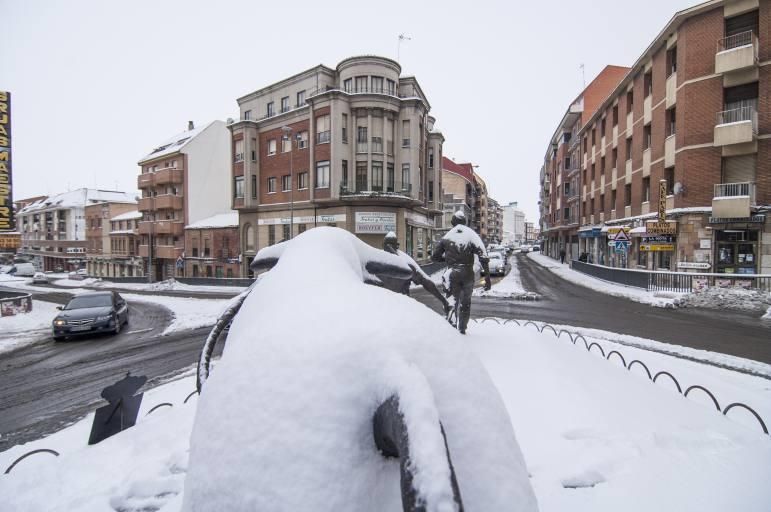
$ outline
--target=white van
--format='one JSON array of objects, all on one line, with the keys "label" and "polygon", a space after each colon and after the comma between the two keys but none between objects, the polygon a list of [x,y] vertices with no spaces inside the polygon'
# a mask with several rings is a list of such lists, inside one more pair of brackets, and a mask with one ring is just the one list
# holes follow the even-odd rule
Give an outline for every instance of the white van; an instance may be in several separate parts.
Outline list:
[{"label": "white van", "polygon": [[15,263],[12,270],[8,272],[15,276],[24,277],[33,277],[36,272],[35,266],[31,263]]}]

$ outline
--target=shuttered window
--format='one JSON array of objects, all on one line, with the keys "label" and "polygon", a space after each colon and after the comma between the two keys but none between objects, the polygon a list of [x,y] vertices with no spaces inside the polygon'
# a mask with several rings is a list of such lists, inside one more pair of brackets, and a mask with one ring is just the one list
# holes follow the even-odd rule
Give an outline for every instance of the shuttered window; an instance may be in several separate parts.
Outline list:
[{"label": "shuttered window", "polygon": [[740,15],[725,19],[725,35],[726,37],[738,34],[747,31],[752,30],[754,34],[758,34],[759,21],[758,12],[757,10]]},{"label": "shuttered window", "polygon": [[744,156],[724,157],[722,161],[722,183],[734,183],[755,182],[756,155],[742,155]]}]

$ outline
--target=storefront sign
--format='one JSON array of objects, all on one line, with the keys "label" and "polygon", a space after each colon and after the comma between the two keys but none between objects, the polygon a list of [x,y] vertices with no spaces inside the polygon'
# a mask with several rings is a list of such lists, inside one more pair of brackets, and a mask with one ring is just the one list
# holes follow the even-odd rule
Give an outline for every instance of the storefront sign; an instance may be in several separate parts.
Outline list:
[{"label": "storefront sign", "polygon": [[691,269],[700,269],[705,270],[711,268],[711,264],[704,262],[678,262],[677,265],[678,268]]},{"label": "storefront sign", "polygon": [[658,223],[666,223],[666,206],[667,184],[667,180],[663,179],[659,181],[659,198],[658,219]]},{"label": "storefront sign", "polygon": [[674,243],[674,237],[671,235],[657,235],[653,236],[645,236],[641,237],[641,243],[667,243],[669,244]]},{"label": "storefront sign", "polygon": [[657,252],[674,251],[674,244],[640,244],[640,251],[647,252]]},{"label": "storefront sign", "polygon": [[[322,224],[342,222],[346,220],[346,214],[337,214],[335,215],[318,215],[314,218],[314,216],[294,216],[293,221],[294,224],[314,224],[314,219],[317,224]],[[291,217],[282,217],[278,218],[258,219],[258,225],[276,225],[289,224],[292,219]]]},{"label": "storefront sign", "polygon": [[385,234],[391,231],[396,232],[396,213],[388,212],[355,212],[355,233],[368,234]]},{"label": "storefront sign", "polygon": [[677,222],[646,222],[646,232],[653,234],[663,234],[676,235],[677,231]]},{"label": "storefront sign", "polygon": [[700,239],[700,249],[711,249],[711,239]]},{"label": "storefront sign", "polygon": [[0,91],[0,231],[14,231],[15,227],[13,207],[12,180],[11,137],[11,97],[10,92]]},{"label": "storefront sign", "polygon": [[405,212],[405,217],[409,223],[416,226],[421,227],[433,228],[434,225],[425,215],[417,213],[411,212]]},{"label": "storefront sign", "polygon": [[0,233],[0,249],[18,249],[21,245],[21,235],[13,233]]}]

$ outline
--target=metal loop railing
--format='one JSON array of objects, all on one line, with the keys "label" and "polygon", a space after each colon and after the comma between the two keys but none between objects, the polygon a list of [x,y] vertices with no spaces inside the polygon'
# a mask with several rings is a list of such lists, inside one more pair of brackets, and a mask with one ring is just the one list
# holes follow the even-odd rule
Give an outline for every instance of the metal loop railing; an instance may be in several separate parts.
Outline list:
[{"label": "metal loop railing", "polygon": [[48,453],[52,454],[57,457],[59,456],[59,453],[53,450],[49,449],[37,449],[26,453],[16,459],[6,470],[3,474],[9,474],[14,467],[20,462],[30,456],[34,454],[41,453]]},{"label": "metal loop railing", "polygon": [[706,388],[702,386],[698,385],[692,385],[684,391],[684,396],[687,397],[690,391],[694,389],[699,389],[705,392],[712,400],[717,410],[720,411],[721,409],[719,404],[717,400],[713,394]]},{"label": "metal loop railing", "polygon": [[610,351],[605,359],[609,361],[611,355],[616,354],[620,358],[622,363],[625,369],[627,366],[627,364],[625,359],[621,353],[615,350]]},{"label": "metal loop railing", "polygon": [[760,424],[764,432],[764,433],[768,434],[769,432],[764,422],[758,413],[754,410],[745,404],[736,402],[738,403],[733,403],[727,406],[723,411],[723,415],[726,416],[728,411],[735,407],[740,407],[750,412],[757,420]]},{"label": "metal loop railing", "polygon": [[644,368],[649,379],[650,380],[652,380],[652,376],[650,371],[648,368],[642,361],[636,359],[631,361],[627,367],[627,369],[631,371],[631,367],[636,363],[637,363]]},{"label": "metal loop railing", "polygon": [[682,389],[677,379],[670,373],[666,371],[659,371],[653,378],[653,382],[656,382],[657,378],[661,375],[667,375],[675,384],[679,393],[682,394]]},{"label": "metal loop railing", "polygon": [[173,407],[173,404],[172,404],[168,402],[166,402],[158,404],[150,409],[146,414],[146,416],[149,415],[157,409],[164,406]]}]

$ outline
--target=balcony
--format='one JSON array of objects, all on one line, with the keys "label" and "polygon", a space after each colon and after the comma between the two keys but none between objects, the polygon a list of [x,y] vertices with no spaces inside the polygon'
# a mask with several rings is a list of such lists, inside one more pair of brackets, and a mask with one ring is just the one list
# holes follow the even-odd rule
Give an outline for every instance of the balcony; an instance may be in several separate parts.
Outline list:
[{"label": "balcony", "polygon": [[159,185],[179,183],[183,183],[183,174],[182,170],[174,168],[165,168],[155,172],[154,183],[155,185]]},{"label": "balcony", "polygon": [[150,211],[154,209],[154,201],[152,197],[146,197],[139,199],[137,207],[139,211]]},{"label": "balcony", "polygon": [[138,256],[144,258],[148,258],[149,256],[149,246],[147,245],[139,245],[139,249]]},{"label": "balcony", "polygon": [[[730,156],[749,153],[757,151],[758,117],[757,108],[753,105],[748,105],[724,111],[717,113],[716,125],[714,129],[714,147],[723,147],[723,156]],[[726,146],[735,146],[744,145],[740,147],[728,148]]]},{"label": "balcony", "polygon": [[157,210],[169,209],[174,210],[179,210],[183,209],[183,197],[171,194],[161,195],[154,197],[154,208]]},{"label": "balcony", "polygon": [[671,167],[675,165],[676,136],[673,134],[665,139],[664,164],[665,167]]},{"label": "balcony", "polygon": [[618,172],[616,167],[614,167],[611,171],[611,189],[614,190],[616,189],[617,185],[616,183],[618,178]]},{"label": "balcony", "polygon": [[716,218],[725,218],[729,219],[740,218],[747,218],[751,216],[751,207],[755,205],[755,183],[751,182],[744,182],[742,183],[733,183],[715,184],[712,205],[712,216]]},{"label": "balcony", "polygon": [[646,96],[643,102],[643,124],[646,125],[650,124],[652,120],[652,94],[648,94],[650,95]]},{"label": "balcony", "polygon": [[625,161],[625,184],[630,184],[632,181],[632,161],[633,160],[629,159]]},{"label": "balcony", "polygon": [[642,154],[643,159],[642,174],[643,177],[647,177],[650,176],[651,168],[651,152],[652,152],[651,148],[646,148]]},{"label": "balcony", "polygon": [[149,187],[153,185],[154,177],[153,173],[147,172],[149,173],[139,174],[137,182],[138,188],[144,188]]},{"label": "balcony", "polygon": [[155,257],[162,259],[172,259],[176,260],[182,254],[183,248],[181,247],[160,245],[155,247]]},{"label": "balcony", "polygon": [[144,221],[139,223],[139,234],[156,235],[167,235],[180,236],[183,234],[184,228],[183,222],[170,220],[164,220],[160,221]]},{"label": "balcony", "polygon": [[666,80],[665,107],[667,109],[671,108],[676,102],[677,73],[673,72]]},{"label": "balcony", "polygon": [[717,52],[715,58],[715,73],[730,73],[738,71],[756,71],[759,63],[759,45],[757,35],[750,30],[726,37],[718,40],[717,47]]}]

